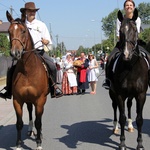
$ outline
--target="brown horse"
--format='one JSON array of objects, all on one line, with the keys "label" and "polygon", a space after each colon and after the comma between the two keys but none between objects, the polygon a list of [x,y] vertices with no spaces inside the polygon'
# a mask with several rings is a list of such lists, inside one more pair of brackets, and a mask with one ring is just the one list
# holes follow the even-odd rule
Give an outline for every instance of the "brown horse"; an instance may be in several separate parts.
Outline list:
[{"label": "brown horse", "polygon": [[[12,56],[18,60],[16,66],[13,76],[12,86],[13,102],[14,108],[16,112],[17,122],[16,121],[17,135],[17,140],[16,144],[17,150],[21,150],[21,131],[23,127],[23,122],[22,118],[23,110],[23,104],[27,102],[28,108],[28,109],[32,108],[32,103],[35,107],[35,116],[36,114],[35,123],[35,127],[37,131],[36,144],[37,142],[37,150],[41,150],[42,149],[41,144],[42,143],[41,138],[41,133],[42,121],[41,123],[42,116],[44,109],[44,105],[46,102],[48,92],[49,94],[48,86],[49,88],[48,81],[48,77],[44,67],[41,61],[35,52],[36,51],[34,48],[33,42],[30,34],[27,28],[22,19],[16,19],[15,21],[7,10],[6,14],[7,18],[10,23],[9,32],[10,41],[11,45],[11,50],[10,52]],[[30,114],[31,116],[31,111]]]}]

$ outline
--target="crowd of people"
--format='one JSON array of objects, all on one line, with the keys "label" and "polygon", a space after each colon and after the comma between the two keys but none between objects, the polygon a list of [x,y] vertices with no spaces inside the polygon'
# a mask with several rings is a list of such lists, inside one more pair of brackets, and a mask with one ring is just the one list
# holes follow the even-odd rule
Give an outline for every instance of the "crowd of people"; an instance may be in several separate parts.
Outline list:
[{"label": "crowd of people", "polygon": [[90,88],[91,91],[90,94],[96,94],[96,84],[98,80],[97,75],[95,71],[96,68],[99,69],[99,65],[93,54],[88,54],[88,56],[86,56],[84,52],[81,52],[80,56],[78,57],[74,57],[74,55],[70,53],[67,53],[65,57],[65,59],[60,59],[59,57],[55,58],[54,62],[55,62],[57,70],[57,77],[56,83],[59,84],[64,95],[72,95],[77,94],[77,95],[81,94],[85,94],[86,90]]}]

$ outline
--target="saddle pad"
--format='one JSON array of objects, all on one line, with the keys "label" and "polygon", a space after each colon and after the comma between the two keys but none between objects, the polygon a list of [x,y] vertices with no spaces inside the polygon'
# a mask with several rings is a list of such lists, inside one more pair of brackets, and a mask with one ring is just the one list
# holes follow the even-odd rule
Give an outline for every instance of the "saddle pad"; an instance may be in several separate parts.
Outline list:
[{"label": "saddle pad", "polygon": [[[141,52],[142,55],[147,64],[148,68],[150,68],[150,65],[145,53],[143,52]],[[119,55],[116,59],[113,65],[113,69],[112,70],[114,74],[115,72],[116,67],[119,57],[121,56]]]},{"label": "saddle pad", "polygon": [[113,69],[112,70],[114,74],[116,66],[116,65],[120,56],[119,54],[115,61],[113,65]]}]

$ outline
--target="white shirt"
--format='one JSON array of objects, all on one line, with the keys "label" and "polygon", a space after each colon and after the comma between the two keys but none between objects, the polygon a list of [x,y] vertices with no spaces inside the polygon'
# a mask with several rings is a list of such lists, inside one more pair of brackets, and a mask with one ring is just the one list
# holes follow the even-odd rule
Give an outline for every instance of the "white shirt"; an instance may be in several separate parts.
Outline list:
[{"label": "white shirt", "polygon": [[44,49],[44,46],[41,41],[42,38],[48,40],[49,42],[48,46],[49,45],[53,44],[52,43],[52,41],[48,30],[45,24],[44,22],[43,24],[43,22],[36,19],[35,19],[31,22],[30,22],[26,20],[26,24],[28,28],[30,33],[33,40],[34,46],[34,48],[43,49]]},{"label": "white shirt", "polygon": [[[121,23],[117,17],[116,28],[116,36],[119,37],[119,32],[121,24]],[[136,21],[135,20],[136,24],[138,33],[140,33],[141,23],[141,19],[138,17]]]}]

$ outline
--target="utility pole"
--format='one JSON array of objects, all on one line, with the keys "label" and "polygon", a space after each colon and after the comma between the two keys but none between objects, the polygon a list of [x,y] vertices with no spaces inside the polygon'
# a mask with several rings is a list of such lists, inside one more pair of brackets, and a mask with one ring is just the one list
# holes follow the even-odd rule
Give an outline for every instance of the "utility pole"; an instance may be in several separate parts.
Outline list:
[{"label": "utility pole", "polygon": [[49,23],[49,27],[51,39],[52,39],[52,32],[51,27],[51,23]]},{"label": "utility pole", "polygon": [[12,17],[13,15],[13,9],[11,5],[10,7],[10,13]]},{"label": "utility pole", "polygon": [[57,45],[58,47],[58,35],[56,35],[56,39]]}]

